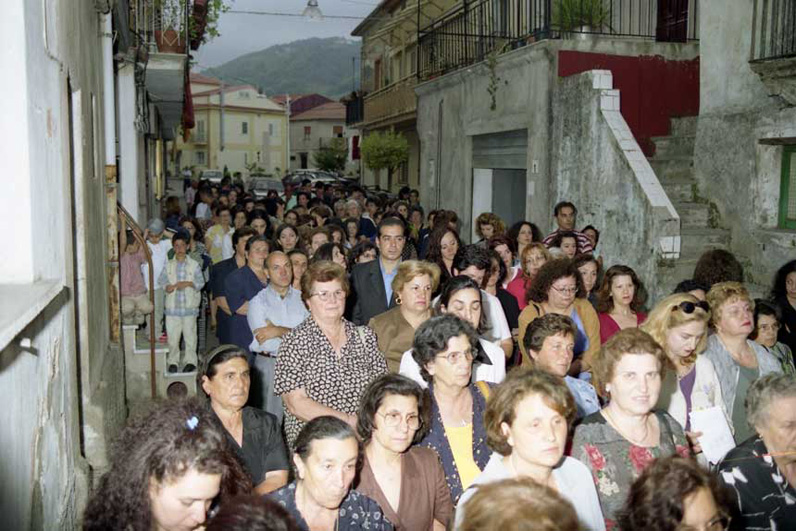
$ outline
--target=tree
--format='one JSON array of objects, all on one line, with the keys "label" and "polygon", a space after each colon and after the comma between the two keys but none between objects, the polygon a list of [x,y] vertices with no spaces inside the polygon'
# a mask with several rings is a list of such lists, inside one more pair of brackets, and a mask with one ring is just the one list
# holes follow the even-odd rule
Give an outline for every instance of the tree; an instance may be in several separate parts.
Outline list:
[{"label": "tree", "polygon": [[378,132],[367,135],[362,142],[361,147],[361,154],[366,165],[372,170],[377,170],[386,169],[388,173],[388,182],[392,183],[392,172],[408,160],[409,156],[409,143],[403,134],[393,131],[389,131],[385,133]]},{"label": "tree", "polygon": [[315,167],[323,171],[335,172],[344,170],[348,156],[348,150],[346,141],[342,138],[333,138],[329,144],[320,148],[313,156]]}]

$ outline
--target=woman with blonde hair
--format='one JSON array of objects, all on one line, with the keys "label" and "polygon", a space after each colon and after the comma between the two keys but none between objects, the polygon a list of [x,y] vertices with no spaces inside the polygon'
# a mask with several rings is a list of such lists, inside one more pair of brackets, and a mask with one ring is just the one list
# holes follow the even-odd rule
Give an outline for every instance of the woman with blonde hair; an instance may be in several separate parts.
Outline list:
[{"label": "woman with blonde hair", "polygon": [[668,369],[663,380],[657,408],[668,412],[682,426],[695,454],[701,453],[698,439],[703,433],[691,431],[690,412],[718,406],[727,418],[720,385],[713,363],[706,357],[701,355],[707,347],[708,326],[711,316],[710,308],[707,302],[699,300],[692,295],[685,293],[668,296],[656,305],[641,328],[651,336],[664,350],[668,359]]},{"label": "woman with blonde hair", "polygon": [[508,283],[506,290],[513,295],[517,299],[520,310],[523,310],[528,304],[528,292],[535,277],[543,265],[553,258],[547,248],[541,242],[532,242],[524,247],[522,251],[518,254],[520,265],[521,273]]}]

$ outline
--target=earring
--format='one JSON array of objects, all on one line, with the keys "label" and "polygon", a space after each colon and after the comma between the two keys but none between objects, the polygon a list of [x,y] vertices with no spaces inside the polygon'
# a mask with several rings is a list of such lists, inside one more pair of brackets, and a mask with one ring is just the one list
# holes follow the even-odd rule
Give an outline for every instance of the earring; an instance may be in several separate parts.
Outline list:
[{"label": "earring", "polygon": [[605,391],[608,393],[612,392],[611,391],[611,387],[610,385],[606,385],[605,387]]},{"label": "earring", "polygon": [[395,298],[396,305],[400,305],[402,304],[402,300],[400,296],[401,295],[396,295]]}]

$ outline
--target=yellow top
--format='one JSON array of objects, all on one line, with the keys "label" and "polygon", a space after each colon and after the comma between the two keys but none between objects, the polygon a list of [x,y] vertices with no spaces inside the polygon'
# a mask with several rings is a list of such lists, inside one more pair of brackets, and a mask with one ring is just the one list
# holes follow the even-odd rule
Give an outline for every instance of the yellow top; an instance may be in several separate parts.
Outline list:
[{"label": "yellow top", "polygon": [[473,429],[472,424],[461,427],[445,427],[445,432],[451,448],[455,464],[459,474],[463,491],[467,489],[481,473],[481,471],[474,460],[472,447]]}]

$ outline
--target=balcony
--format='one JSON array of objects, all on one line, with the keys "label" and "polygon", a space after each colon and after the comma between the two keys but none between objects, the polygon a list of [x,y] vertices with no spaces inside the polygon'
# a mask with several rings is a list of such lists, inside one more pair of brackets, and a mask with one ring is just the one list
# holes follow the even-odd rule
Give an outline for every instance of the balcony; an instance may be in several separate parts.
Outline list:
[{"label": "balcony", "polygon": [[426,80],[485,60],[490,54],[513,49],[541,40],[576,38],[646,39],[662,42],[684,42],[698,40],[698,0],[670,0],[665,2],[656,0],[478,0],[463,3],[418,31],[419,59],[418,79]]},{"label": "balcony", "polygon": [[796,105],[796,2],[777,0],[755,0],[752,24],[752,46],[750,64],[751,69],[756,72],[771,94],[782,97],[792,105]]},{"label": "balcony", "polygon": [[207,144],[207,135],[205,131],[194,131],[191,136],[191,141],[195,144]]},{"label": "balcony", "polygon": [[417,101],[414,89],[417,82],[416,76],[413,74],[396,82],[369,94],[364,97],[364,108],[363,125],[368,128],[378,127],[393,124],[412,119],[416,113]]},{"label": "balcony", "polygon": [[346,126],[352,126],[361,122],[364,120],[364,97],[358,93],[352,96],[352,98],[345,101],[346,109]]}]

